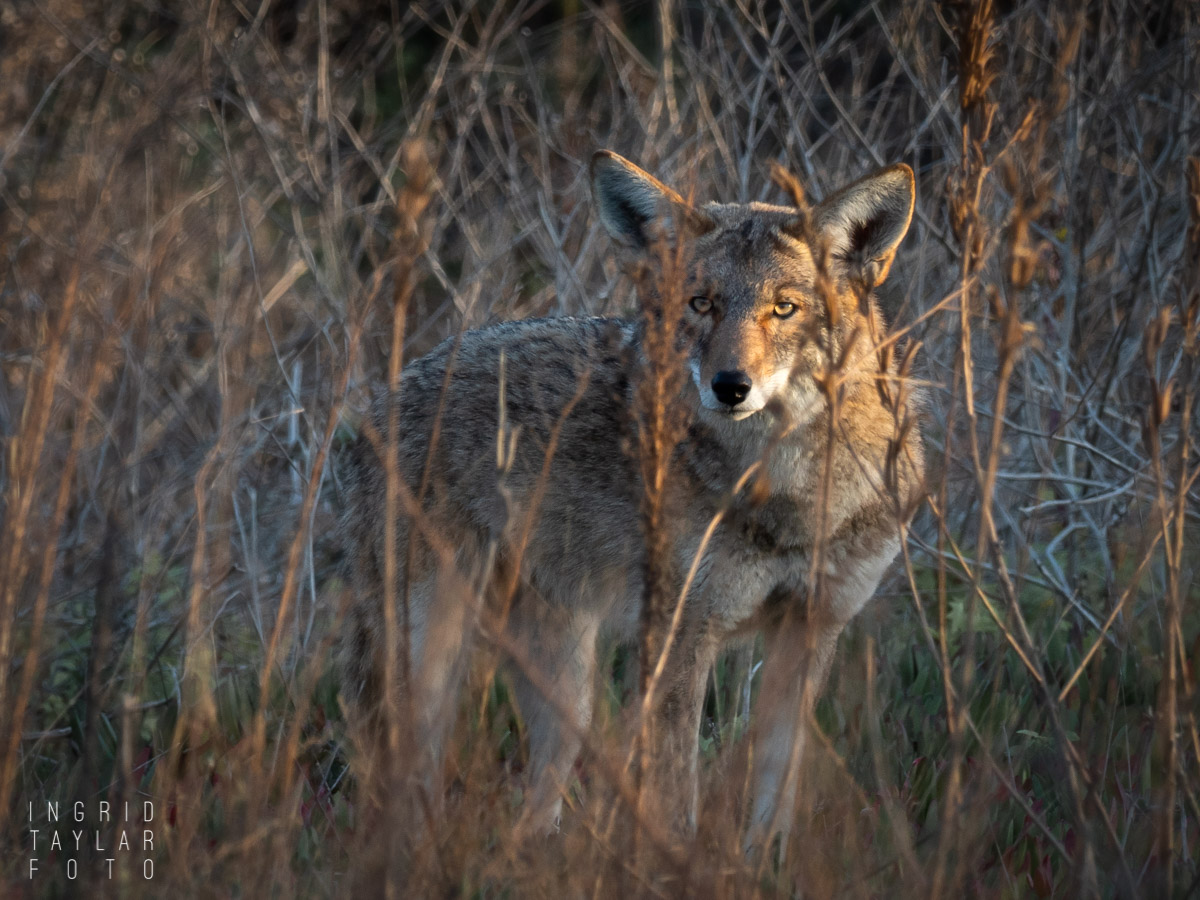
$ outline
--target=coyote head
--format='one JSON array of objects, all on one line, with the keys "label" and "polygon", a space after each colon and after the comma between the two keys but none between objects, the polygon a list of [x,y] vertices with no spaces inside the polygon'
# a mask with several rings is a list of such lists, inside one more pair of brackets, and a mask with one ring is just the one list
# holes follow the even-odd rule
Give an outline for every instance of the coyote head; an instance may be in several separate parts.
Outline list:
[{"label": "coyote head", "polygon": [[[810,419],[820,407],[815,377],[831,367],[867,357],[876,314],[869,290],[883,280],[910,222],[914,200],[914,176],[908,165],[894,165],[849,185],[809,210],[755,203],[694,205],[629,161],[606,150],[594,155],[591,167],[592,190],[601,221],[620,248],[626,267],[639,273],[659,276],[655,301],[667,305],[665,293],[674,291],[681,312],[680,329],[686,340],[688,364],[704,415],[739,421],[767,408],[797,423]],[[657,280],[639,277],[641,286]]]}]

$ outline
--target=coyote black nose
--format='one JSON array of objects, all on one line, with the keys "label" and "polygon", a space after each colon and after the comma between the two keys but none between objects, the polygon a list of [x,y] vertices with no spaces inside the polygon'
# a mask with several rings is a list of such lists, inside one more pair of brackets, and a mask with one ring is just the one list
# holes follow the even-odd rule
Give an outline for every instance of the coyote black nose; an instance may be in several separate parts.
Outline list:
[{"label": "coyote black nose", "polygon": [[720,402],[731,407],[735,406],[744,400],[751,390],[752,383],[748,375],[741,371],[718,371],[713,379],[711,386],[714,394]]}]

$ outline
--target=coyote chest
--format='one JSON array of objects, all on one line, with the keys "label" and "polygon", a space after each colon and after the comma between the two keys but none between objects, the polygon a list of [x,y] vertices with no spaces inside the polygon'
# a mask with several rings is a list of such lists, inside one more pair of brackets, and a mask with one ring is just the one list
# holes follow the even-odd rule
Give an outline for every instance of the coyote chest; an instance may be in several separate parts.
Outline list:
[{"label": "coyote chest", "polygon": [[[691,465],[690,478],[680,479],[694,489],[695,508],[680,517],[692,526],[678,544],[679,564],[684,571],[694,563],[697,573],[688,602],[695,604],[716,636],[761,628],[768,621],[785,613],[808,615],[807,600],[813,580],[814,547],[822,543],[822,576],[832,591],[822,615],[847,619],[865,600],[854,597],[851,611],[836,589],[845,579],[858,577],[858,567],[883,568],[895,554],[895,542],[860,526],[870,524],[870,496],[855,483],[834,484],[824,504],[818,494],[825,464],[820,453],[784,444],[770,452],[766,446],[751,450],[735,444],[721,467],[715,466],[712,436],[700,441],[694,428],[681,452]],[[734,497],[730,493],[746,470],[734,460],[753,451],[761,466]],[[704,547],[702,531],[714,519],[719,520]],[[698,455],[708,460],[702,481],[695,465]],[[764,478],[765,496],[754,481],[757,476]]]}]

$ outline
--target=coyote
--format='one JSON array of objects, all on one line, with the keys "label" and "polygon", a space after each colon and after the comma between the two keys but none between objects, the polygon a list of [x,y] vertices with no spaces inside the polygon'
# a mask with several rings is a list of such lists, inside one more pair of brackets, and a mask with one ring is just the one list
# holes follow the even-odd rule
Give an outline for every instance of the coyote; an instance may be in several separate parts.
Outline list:
[{"label": "coyote", "polygon": [[762,683],[752,731],[750,841],[786,834],[794,812],[798,765],[812,704],[827,675],[841,629],[869,600],[897,549],[920,492],[923,455],[911,394],[871,290],[884,279],[913,213],[912,169],[898,164],[849,185],[811,209],[761,204],[692,203],[616,153],[599,151],[590,163],[594,205],[648,311],[640,320],[562,317],[510,322],[460,334],[404,368],[398,387],[379,396],[350,455],[348,512],[342,528],[352,569],[344,651],[348,684],[366,706],[403,695],[433,770],[454,713],[468,645],[483,632],[513,660],[513,689],[528,738],[532,781],[522,816],[530,828],[553,829],[590,714],[598,644],[636,639],[647,571],[643,521],[646,475],[637,450],[646,430],[637,392],[651,366],[648,329],[672,326],[665,367],[678,370],[662,403],[680,423],[664,481],[661,521],[668,524],[667,622],[672,629],[657,664],[650,767],[680,781],[666,812],[684,833],[696,823],[698,735],[708,675],[723,646],[762,630],[767,635]]}]

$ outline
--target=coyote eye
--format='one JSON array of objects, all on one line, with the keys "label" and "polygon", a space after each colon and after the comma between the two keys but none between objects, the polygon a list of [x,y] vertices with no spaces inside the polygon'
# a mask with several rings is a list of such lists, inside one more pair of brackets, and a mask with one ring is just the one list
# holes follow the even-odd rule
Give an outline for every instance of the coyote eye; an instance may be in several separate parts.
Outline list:
[{"label": "coyote eye", "polygon": [[712,307],[712,301],[708,297],[700,296],[695,296],[690,299],[689,304],[692,309],[697,313],[703,315],[708,313]]},{"label": "coyote eye", "polygon": [[794,314],[797,308],[796,304],[790,301],[780,300],[775,303],[774,308],[774,314],[780,318],[787,318]]}]

